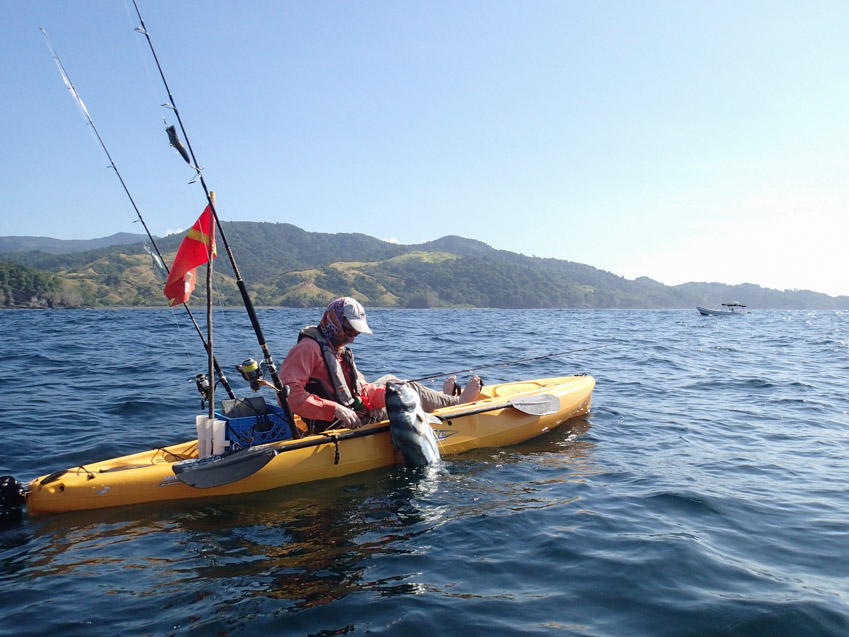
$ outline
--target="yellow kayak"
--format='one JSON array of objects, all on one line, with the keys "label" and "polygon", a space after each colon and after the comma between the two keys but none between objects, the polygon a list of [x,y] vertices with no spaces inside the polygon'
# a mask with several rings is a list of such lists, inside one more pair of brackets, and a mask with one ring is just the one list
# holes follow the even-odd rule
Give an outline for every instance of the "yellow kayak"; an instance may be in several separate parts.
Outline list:
[{"label": "yellow kayak", "polygon": [[[26,506],[29,516],[35,516],[153,502],[211,497],[263,491],[293,484],[338,477],[394,464],[399,461],[399,454],[393,447],[387,422],[372,424],[356,430],[340,429],[304,437],[273,442],[199,460],[197,440],[64,470],[32,480],[26,489]],[[587,375],[530,380],[485,386],[476,402],[436,410],[441,423],[433,425],[442,456],[485,447],[498,447],[519,443],[554,429],[568,420],[588,413],[595,380]],[[551,407],[541,410],[532,408],[540,403]]]}]

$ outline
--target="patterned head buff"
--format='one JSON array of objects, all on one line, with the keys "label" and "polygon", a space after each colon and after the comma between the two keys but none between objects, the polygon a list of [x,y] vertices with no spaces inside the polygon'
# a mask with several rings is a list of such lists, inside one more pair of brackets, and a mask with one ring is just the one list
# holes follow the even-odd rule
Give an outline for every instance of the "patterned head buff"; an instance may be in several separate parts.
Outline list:
[{"label": "patterned head buff", "polygon": [[344,307],[346,298],[342,297],[333,301],[328,305],[320,322],[319,327],[327,340],[335,347],[341,347],[347,339],[343,329]]},{"label": "patterned head buff", "polygon": [[[319,326],[326,339],[334,346],[338,348],[353,340],[353,336],[360,333],[372,334],[372,330],[367,324],[365,310],[359,302],[350,297],[341,297],[331,302],[326,309]],[[355,331],[345,335],[345,327]]]}]

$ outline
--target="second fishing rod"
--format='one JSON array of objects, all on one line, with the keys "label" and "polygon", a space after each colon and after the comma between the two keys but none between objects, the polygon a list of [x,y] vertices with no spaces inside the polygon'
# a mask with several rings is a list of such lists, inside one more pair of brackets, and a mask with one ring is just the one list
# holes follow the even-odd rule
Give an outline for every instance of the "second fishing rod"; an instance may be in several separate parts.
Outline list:
[{"label": "second fishing rod", "polygon": [[606,344],[602,345],[594,346],[551,353],[541,355],[497,363],[478,366],[450,372],[443,372],[427,376],[409,379],[405,382],[418,382],[428,380],[432,380],[460,374],[477,372],[484,369],[489,369],[517,365],[523,363],[536,361],[581,352],[603,349],[613,346],[615,344]]},{"label": "second fishing rod", "polygon": [[[109,167],[113,170],[119,181],[147,235],[155,254],[151,253],[154,258],[155,267],[164,269],[166,273],[170,273],[155,240],[146,223],[131,193],[84,103],[44,29],[40,28],[46,44],[56,64],[62,78],[81,114],[86,123],[91,129],[96,139],[109,161]],[[222,369],[213,355],[212,359],[215,373],[231,399],[236,397]],[[182,303],[208,354],[212,356],[210,344],[204,336],[188,304]],[[206,398],[208,389],[204,375],[198,375],[195,379],[201,394]]]}]

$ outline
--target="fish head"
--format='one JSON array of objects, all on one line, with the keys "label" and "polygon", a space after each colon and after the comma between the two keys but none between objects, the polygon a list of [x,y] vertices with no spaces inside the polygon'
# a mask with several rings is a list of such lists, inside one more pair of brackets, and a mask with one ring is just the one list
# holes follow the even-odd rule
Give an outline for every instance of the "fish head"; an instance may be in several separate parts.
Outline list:
[{"label": "fish head", "polygon": [[386,408],[391,417],[392,413],[416,412],[420,408],[421,404],[418,394],[406,383],[395,381],[390,381],[386,384],[385,391],[385,398]]}]

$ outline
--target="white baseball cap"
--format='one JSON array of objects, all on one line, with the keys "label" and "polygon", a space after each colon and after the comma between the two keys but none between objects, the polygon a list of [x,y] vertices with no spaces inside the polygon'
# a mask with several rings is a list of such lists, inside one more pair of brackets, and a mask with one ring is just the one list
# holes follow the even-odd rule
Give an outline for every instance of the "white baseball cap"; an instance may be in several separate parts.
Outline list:
[{"label": "white baseball cap", "polygon": [[357,301],[350,297],[345,297],[343,307],[343,316],[350,323],[351,327],[361,333],[372,334],[372,330],[369,327],[366,320],[366,312],[362,305]]}]

